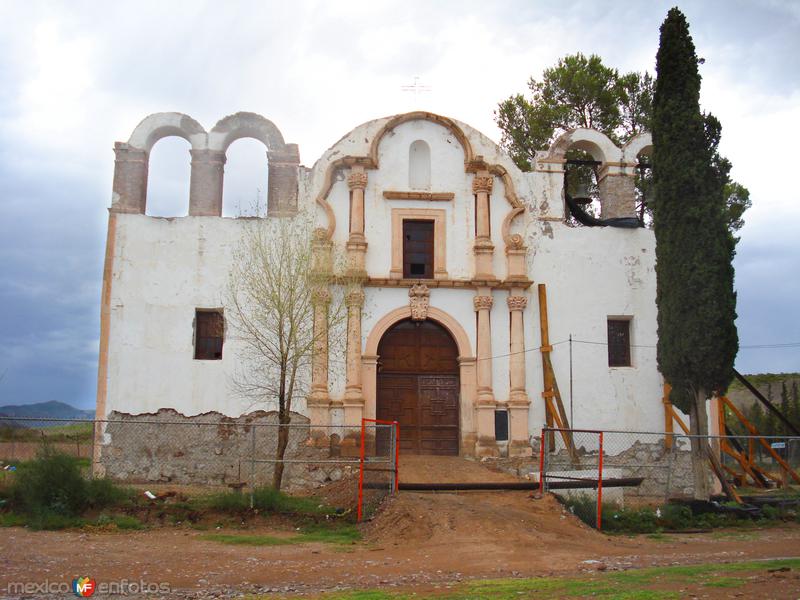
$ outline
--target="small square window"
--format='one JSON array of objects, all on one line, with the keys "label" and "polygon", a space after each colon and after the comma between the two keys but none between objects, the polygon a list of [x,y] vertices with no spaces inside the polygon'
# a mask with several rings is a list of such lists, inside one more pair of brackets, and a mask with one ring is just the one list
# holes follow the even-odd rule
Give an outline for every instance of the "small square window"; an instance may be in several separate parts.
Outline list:
[{"label": "small square window", "polygon": [[610,318],[607,320],[608,326],[608,365],[611,367],[631,367],[630,337],[630,319]]},{"label": "small square window", "polygon": [[196,309],[195,320],[195,349],[194,358],[197,360],[221,360],[224,335],[224,319],[221,310],[200,309]]}]

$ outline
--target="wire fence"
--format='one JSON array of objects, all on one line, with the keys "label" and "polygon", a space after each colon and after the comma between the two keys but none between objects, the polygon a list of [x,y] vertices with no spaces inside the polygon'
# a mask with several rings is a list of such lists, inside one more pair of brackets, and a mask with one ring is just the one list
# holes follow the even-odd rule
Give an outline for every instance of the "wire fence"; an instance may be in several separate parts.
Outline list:
[{"label": "wire fence", "polygon": [[[171,494],[194,496],[232,492],[250,495],[251,501],[256,488],[273,485],[276,471],[282,471],[282,490],[292,493],[315,494],[332,503],[355,510],[359,495],[359,481],[363,463],[368,463],[366,500],[369,507],[376,506],[385,495],[393,492],[396,486],[397,457],[395,428],[384,423],[366,423],[362,426],[311,426],[306,416],[294,415],[290,424],[279,424],[276,413],[264,413],[256,417],[222,418],[217,415],[204,415],[183,419],[161,413],[147,416],[115,418],[105,420],[20,418],[0,417],[0,462],[6,477],[21,463],[34,459],[44,446],[81,459],[87,476],[104,477],[118,483],[140,488],[156,497]],[[281,458],[278,454],[279,444],[286,448]]]},{"label": "wire fence", "polygon": [[[601,512],[599,508],[602,503],[612,503],[618,506],[657,505],[677,499],[688,499],[694,497],[694,475],[691,450],[691,435],[669,433],[546,429],[540,437],[540,478],[542,489],[551,491],[567,499],[571,510],[588,523],[600,527]],[[724,479],[732,485],[745,503],[780,505],[800,501],[800,437],[712,436],[694,436],[700,438],[719,459]],[[721,494],[720,484],[707,461],[702,461],[711,490]]]}]

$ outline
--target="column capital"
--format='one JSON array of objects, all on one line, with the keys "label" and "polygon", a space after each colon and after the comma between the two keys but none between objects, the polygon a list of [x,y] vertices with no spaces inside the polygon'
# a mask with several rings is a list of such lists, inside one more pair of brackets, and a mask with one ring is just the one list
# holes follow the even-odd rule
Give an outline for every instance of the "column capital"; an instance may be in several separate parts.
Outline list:
[{"label": "column capital", "polygon": [[527,305],[527,297],[523,296],[508,296],[507,303],[509,310],[514,311],[521,311],[525,309]]},{"label": "column capital", "polygon": [[365,300],[365,296],[362,290],[358,289],[350,292],[345,296],[345,303],[348,308],[355,307],[362,307]]},{"label": "column capital", "polygon": [[312,290],[311,295],[312,305],[318,306],[330,304],[332,298],[331,294],[329,290],[324,288],[319,288]]},{"label": "column capital", "polygon": [[493,297],[490,295],[478,295],[473,298],[474,310],[478,311],[485,310],[490,310],[493,305]]},{"label": "column capital", "polygon": [[473,192],[477,194],[478,193],[483,193],[490,194],[492,190],[493,186],[494,177],[490,175],[488,176],[476,175],[473,180]]},{"label": "column capital", "polygon": [[226,153],[220,150],[206,149],[190,149],[190,155],[193,163],[220,163],[224,165],[226,162]]},{"label": "column capital", "polygon": [[363,171],[351,171],[347,178],[347,182],[350,189],[354,190],[358,189],[363,190],[365,189],[368,181],[368,177],[367,173]]}]

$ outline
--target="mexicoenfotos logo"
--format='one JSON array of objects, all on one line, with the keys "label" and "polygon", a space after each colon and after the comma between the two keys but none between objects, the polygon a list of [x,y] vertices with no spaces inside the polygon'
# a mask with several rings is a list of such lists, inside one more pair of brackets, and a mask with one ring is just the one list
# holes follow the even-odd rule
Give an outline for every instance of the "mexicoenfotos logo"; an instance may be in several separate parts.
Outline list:
[{"label": "mexicoenfotos logo", "polygon": [[93,595],[96,589],[96,581],[88,577],[80,577],[72,580],[72,589],[75,595],[79,597],[89,597]]}]

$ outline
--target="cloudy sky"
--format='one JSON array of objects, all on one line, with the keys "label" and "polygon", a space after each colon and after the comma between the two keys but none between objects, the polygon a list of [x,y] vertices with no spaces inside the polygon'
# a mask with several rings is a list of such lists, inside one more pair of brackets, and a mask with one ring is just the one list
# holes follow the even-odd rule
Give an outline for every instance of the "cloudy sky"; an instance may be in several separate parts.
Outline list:
[{"label": "cloudy sky", "polygon": [[[499,140],[492,112],[500,100],[525,89],[526,81],[570,52],[596,53],[619,70],[654,70],[659,26],[672,2],[563,2],[518,1],[286,2],[144,2],[29,2],[0,0],[0,378],[0,404],[60,400],[86,407],[94,405],[102,261],[113,170],[113,142],[124,141],[145,115],[166,110],[188,113],[209,129],[220,117],[242,110],[260,113],[278,124],[288,142],[299,143],[304,164],[311,165],[327,147],[359,123],[378,117],[420,108],[461,119]],[[800,191],[788,174],[797,171],[791,146],[800,138],[800,3],[789,0],[678,2],[689,20],[699,56],[704,57],[702,103],[724,123],[722,150],[734,163],[733,177],[751,189],[753,207],[747,214],[736,261],[741,349],[736,366],[746,372],[800,371],[800,235]],[[159,142],[152,154],[148,205],[167,214],[185,207],[189,180],[188,144],[172,137]],[[246,210],[264,184],[263,146],[241,139],[229,150],[225,194],[226,210]],[[401,90],[416,78],[431,90],[417,94]],[[795,344],[781,349],[753,346]]]}]

